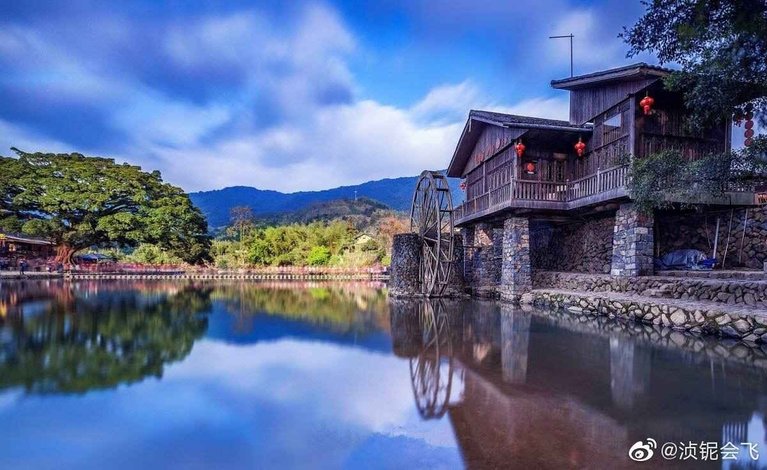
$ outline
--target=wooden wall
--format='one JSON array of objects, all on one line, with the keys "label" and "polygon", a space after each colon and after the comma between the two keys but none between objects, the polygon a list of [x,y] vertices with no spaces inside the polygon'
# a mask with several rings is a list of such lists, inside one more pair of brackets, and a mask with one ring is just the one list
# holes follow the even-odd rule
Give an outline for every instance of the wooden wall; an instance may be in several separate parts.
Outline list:
[{"label": "wooden wall", "polygon": [[574,90],[570,91],[570,122],[579,125],[590,121],[600,114],[622,101],[627,99],[628,95],[635,93],[656,81],[659,80],[656,76],[651,78],[628,82],[621,82],[610,85],[602,85],[589,88]]},{"label": "wooden wall", "polygon": [[500,150],[513,144],[522,132],[520,129],[510,129],[492,125],[487,125],[480,136],[462,173],[464,177],[477,167],[483,162],[489,160],[499,153]]}]

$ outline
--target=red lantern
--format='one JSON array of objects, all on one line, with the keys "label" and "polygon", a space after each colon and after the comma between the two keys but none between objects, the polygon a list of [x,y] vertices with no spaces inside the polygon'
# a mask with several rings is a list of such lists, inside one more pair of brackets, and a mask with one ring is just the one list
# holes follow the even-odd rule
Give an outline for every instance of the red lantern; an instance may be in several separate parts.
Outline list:
[{"label": "red lantern", "polygon": [[754,124],[753,120],[747,120],[745,123],[745,129],[752,129],[754,125]]},{"label": "red lantern", "polygon": [[586,146],[587,145],[583,142],[581,137],[579,137],[579,141],[574,145],[574,147],[578,156],[582,157],[585,152]]},{"label": "red lantern", "polygon": [[746,138],[744,144],[747,147],[751,145],[752,145],[753,141],[751,138]]},{"label": "red lantern", "polygon": [[647,94],[639,103],[643,110],[645,115],[649,115],[650,114],[652,110],[652,106],[654,105],[654,99]]},{"label": "red lantern", "polygon": [[523,144],[521,140],[518,140],[517,144],[515,146],[516,153],[518,157],[522,157],[524,154],[526,148],[524,144]]},{"label": "red lantern", "polygon": [[754,130],[752,129],[747,129],[744,134],[744,137],[747,138],[752,138],[754,135]]},{"label": "red lantern", "polygon": [[534,174],[536,169],[536,165],[535,162],[531,162],[533,161],[526,163],[525,168],[527,174]]},{"label": "red lantern", "polygon": [[465,191],[466,189],[466,183],[465,181],[461,181],[461,184],[460,182],[459,187],[461,191]]}]

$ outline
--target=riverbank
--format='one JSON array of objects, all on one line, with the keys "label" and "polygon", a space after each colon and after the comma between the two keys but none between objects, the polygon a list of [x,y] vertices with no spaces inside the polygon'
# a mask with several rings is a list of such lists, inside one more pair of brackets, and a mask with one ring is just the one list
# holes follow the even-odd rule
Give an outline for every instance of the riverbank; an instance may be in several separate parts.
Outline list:
[{"label": "riverbank", "polygon": [[165,279],[214,280],[302,280],[361,281],[365,280],[380,281],[388,280],[388,274],[385,270],[343,271],[336,270],[327,271],[312,269],[306,270],[258,270],[241,272],[219,271],[185,271],[163,272],[152,271],[134,272],[68,272],[64,273],[30,272],[23,274],[17,271],[0,271],[0,280],[26,280],[65,279],[114,280],[118,279],[127,280]]},{"label": "riverbank", "polygon": [[539,272],[534,275],[534,288],[529,299],[534,305],[554,310],[563,310],[575,314],[599,315],[647,324],[658,325],[690,333],[730,338],[753,344],[767,344],[767,280],[761,272],[734,273],[730,276],[723,275],[712,278],[705,274],[690,273],[686,276],[669,275],[626,278],[605,275],[547,272]]}]

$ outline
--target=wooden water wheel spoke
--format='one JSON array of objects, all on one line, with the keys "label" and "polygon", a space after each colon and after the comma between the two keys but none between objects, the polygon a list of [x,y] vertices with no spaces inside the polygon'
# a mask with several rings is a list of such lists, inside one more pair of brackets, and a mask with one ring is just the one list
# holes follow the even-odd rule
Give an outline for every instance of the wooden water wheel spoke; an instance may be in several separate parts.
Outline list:
[{"label": "wooden water wheel spoke", "polygon": [[443,295],[449,279],[453,262],[454,242],[454,225],[452,199],[447,178],[439,172],[424,171],[420,176],[415,189],[411,211],[411,231],[419,236],[422,249],[419,272],[421,291],[425,296],[438,296]]}]

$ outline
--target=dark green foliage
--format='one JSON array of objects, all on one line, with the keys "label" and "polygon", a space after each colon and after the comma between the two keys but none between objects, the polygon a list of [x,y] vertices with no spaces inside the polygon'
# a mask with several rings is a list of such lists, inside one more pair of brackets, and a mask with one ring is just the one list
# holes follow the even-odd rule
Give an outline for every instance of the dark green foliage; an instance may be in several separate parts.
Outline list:
[{"label": "dark green foliage", "polygon": [[641,211],[649,213],[656,208],[662,209],[677,206],[689,207],[723,197],[729,189],[749,189],[761,186],[767,181],[767,138],[760,137],[755,139],[753,146],[725,154],[714,154],[698,160],[690,161],[684,158],[679,152],[672,150],[662,152],[640,159],[633,159],[631,163],[629,188],[630,196]]},{"label": "dark green foliage", "polygon": [[163,182],[159,172],[144,173],[140,167],[116,163],[111,159],[87,157],[78,153],[66,154],[30,154],[14,149],[19,158],[0,157],[0,210],[17,220],[16,227],[20,227],[24,233],[50,238],[59,245],[60,261],[67,262],[76,251],[93,246],[134,246],[140,243],[150,243],[188,262],[198,262],[207,258],[210,244],[205,219],[182,189]]},{"label": "dark green foliage", "polygon": [[665,82],[669,89],[683,91],[686,104],[690,111],[689,123],[692,128],[703,129],[713,124],[724,122],[734,114],[743,114],[747,105],[767,124],[767,36],[767,3],[763,0],[653,0],[642,2],[648,7],[645,14],[633,27],[624,30],[623,37],[630,47],[629,57],[644,52],[654,53],[662,63],[675,63],[681,65],[682,71],[674,72]]}]

